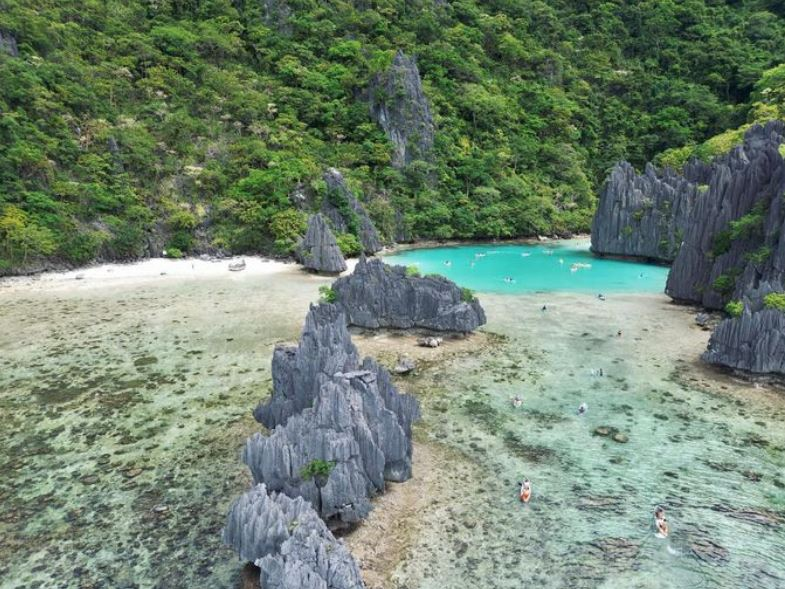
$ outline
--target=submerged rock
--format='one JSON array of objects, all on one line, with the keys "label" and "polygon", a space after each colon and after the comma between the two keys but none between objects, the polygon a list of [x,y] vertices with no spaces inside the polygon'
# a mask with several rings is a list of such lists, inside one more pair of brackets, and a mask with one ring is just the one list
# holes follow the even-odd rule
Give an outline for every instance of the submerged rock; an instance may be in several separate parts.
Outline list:
[{"label": "submerged rock", "polygon": [[718,325],[712,334],[707,350],[702,357],[707,362],[758,374],[769,373],[785,374],[785,312],[773,309],[766,309],[756,312],[744,312],[740,317],[727,319]]},{"label": "submerged rock", "polygon": [[393,372],[397,374],[402,375],[408,374],[414,371],[416,367],[415,361],[406,356],[402,356],[398,358],[397,363],[393,369]]},{"label": "submerged rock", "polygon": [[380,236],[373,222],[363,206],[348,187],[342,174],[336,168],[330,168],[325,171],[323,177],[327,186],[328,194],[322,203],[321,212],[329,219],[336,231],[343,233],[356,233],[362,246],[364,253],[370,255],[374,254],[383,248]]},{"label": "submerged rock", "polygon": [[339,278],[332,286],[337,296],[337,303],[344,310],[349,324],[369,328],[387,327],[405,329],[416,327],[441,331],[470,332],[486,322],[485,313],[478,300],[467,291],[446,278],[439,276],[409,276],[404,266],[388,266],[378,259],[369,260],[362,257],[351,275]]},{"label": "submerged rock", "polygon": [[593,222],[591,234],[593,252],[603,255],[629,256],[671,262],[678,251],[688,226],[692,206],[699,193],[699,186],[669,169],[659,170],[649,163],[639,176],[628,162],[619,162],[606,181]]},{"label": "submerged rock", "polygon": [[370,110],[372,118],[382,127],[393,145],[392,165],[400,169],[415,160],[427,160],[433,148],[435,128],[428,101],[424,94],[418,68],[413,59],[398,51],[387,71],[376,76],[370,87]]},{"label": "submerged rock", "polygon": [[340,273],[347,269],[345,261],[335,238],[330,228],[321,214],[315,214],[310,217],[306,234],[297,247],[296,251],[298,259],[306,268],[319,272],[330,273]]},{"label": "submerged rock", "polygon": [[[369,499],[384,490],[385,481],[403,481],[411,477],[411,426],[419,416],[419,405],[413,397],[399,393],[392,384],[388,373],[369,357],[359,364],[357,352],[349,337],[343,313],[335,305],[323,304],[310,309],[299,346],[276,349],[273,364],[274,391],[271,400],[257,408],[254,415],[269,428],[275,428],[270,436],[255,435],[247,441],[243,456],[257,482],[265,482],[269,489],[308,499],[323,518],[353,524],[366,516],[371,508]],[[329,471],[322,477],[312,477],[315,464]]]},{"label": "submerged rock", "polygon": [[282,494],[273,493],[269,495],[265,485],[256,485],[237,500],[230,509],[223,535],[224,541],[236,550],[242,559],[255,563],[260,568],[260,584],[266,589],[360,589],[364,587],[357,564],[342,542],[335,538],[310,504],[301,498],[292,499]]}]

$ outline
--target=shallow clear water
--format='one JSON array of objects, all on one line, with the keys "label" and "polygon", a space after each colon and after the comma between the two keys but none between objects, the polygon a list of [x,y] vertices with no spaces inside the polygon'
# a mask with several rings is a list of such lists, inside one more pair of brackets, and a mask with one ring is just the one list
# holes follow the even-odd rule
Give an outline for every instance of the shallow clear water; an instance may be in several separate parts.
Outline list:
[{"label": "shallow clear water", "polygon": [[[490,320],[486,329],[504,337],[493,349],[424,367],[419,377],[400,379],[401,387],[420,396],[425,414],[417,438],[449,449],[462,466],[440,465],[446,486],[430,498],[407,555],[395,571],[390,587],[416,589],[537,587],[682,588],[785,587],[785,403],[782,395],[690,371],[707,336],[693,325],[691,311],[670,304],[664,295],[631,295],[606,289],[607,301],[600,301],[593,292],[479,294]],[[249,412],[270,387],[270,357],[275,342],[295,339],[322,280],[294,270],[268,276],[241,273],[209,278],[160,277],[117,287],[86,281],[60,287],[0,288],[0,586],[4,588],[65,587],[236,588],[241,564],[219,538],[227,507],[249,482],[238,448],[257,427]],[[657,540],[650,529],[652,509],[664,503],[673,530],[668,540]],[[534,500],[525,508],[517,501],[517,483],[523,475],[534,481]],[[611,426],[628,437],[626,444],[592,434],[598,426]],[[589,415],[579,419],[574,412],[581,400],[589,403]],[[509,397],[522,393],[525,406],[514,411]],[[590,375],[602,367],[605,377]]]},{"label": "shallow clear water", "polygon": [[[785,588],[785,405],[781,396],[722,379],[720,385],[691,370],[706,335],[691,325],[691,311],[673,306],[661,295],[617,295],[603,302],[588,294],[548,293],[549,311],[539,311],[546,295],[480,296],[490,318],[487,328],[508,338],[492,352],[464,357],[429,371],[407,387],[421,392],[428,439],[458,451],[475,466],[471,477],[446,470],[447,490],[424,516],[422,532],[408,558],[396,571],[397,588],[448,589],[469,586],[503,588],[533,585],[543,588]],[[654,537],[651,516],[656,505],[665,505],[672,532],[666,540]],[[533,482],[534,496],[526,507],[517,499],[518,483],[525,476]],[[594,432],[604,425],[623,434],[620,442]],[[524,397],[524,407],[515,410],[509,399],[518,393]],[[590,406],[587,416],[578,417],[575,410],[583,400]],[[602,367],[603,378],[591,373]]]},{"label": "shallow clear water", "polygon": [[543,291],[559,291],[605,293],[610,292],[663,292],[669,268],[621,260],[597,258],[590,253],[588,240],[571,240],[544,244],[467,245],[406,250],[384,258],[389,263],[416,266],[422,274],[439,273],[466,287],[483,292],[521,293]]}]

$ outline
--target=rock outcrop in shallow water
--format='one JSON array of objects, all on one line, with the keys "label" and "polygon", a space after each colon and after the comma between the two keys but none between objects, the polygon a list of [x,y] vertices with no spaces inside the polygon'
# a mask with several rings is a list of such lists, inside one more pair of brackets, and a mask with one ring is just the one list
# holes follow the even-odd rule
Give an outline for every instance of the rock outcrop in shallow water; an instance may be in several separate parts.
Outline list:
[{"label": "rock outcrop in shallow water", "polygon": [[668,169],[661,171],[648,163],[643,174],[638,175],[628,162],[619,162],[606,181],[593,222],[591,236],[593,252],[603,255],[630,256],[669,262],[674,259],[687,229],[692,204],[699,194],[699,187],[682,176]]},{"label": "rock outcrop in shallow water", "polygon": [[[298,346],[281,346],[275,350],[273,362],[273,392],[271,400],[258,406],[253,415],[274,432],[268,437],[257,434],[248,440],[243,455],[257,482],[264,482],[271,489],[293,496],[302,496],[311,502],[323,518],[352,523],[364,518],[370,510],[369,498],[383,491],[385,480],[400,482],[411,477],[411,426],[419,416],[419,405],[413,397],[399,393],[392,384],[388,372],[369,357],[360,363],[357,351],[349,336],[343,312],[334,304],[322,304],[311,308]],[[331,470],[325,480],[307,475],[308,467],[315,462],[332,464]]]},{"label": "rock outcrop in shallow water", "polygon": [[709,188],[695,203],[684,242],[669,274],[665,293],[677,300],[699,303],[709,308],[720,309],[730,300],[747,299],[754,310],[759,308],[762,297],[772,291],[782,291],[785,273],[785,163],[779,152],[785,130],[785,123],[777,121],[762,126],[755,125],[746,133],[744,143],[726,155],[715,159],[707,176]]},{"label": "rock outcrop in shallow water", "polygon": [[399,50],[389,69],[375,78],[370,89],[370,110],[372,118],[381,126],[393,144],[394,150],[391,164],[400,169],[415,160],[427,160],[433,148],[435,126],[428,101],[424,94],[419,72],[415,61]]},{"label": "rock outcrop in shallow water", "polygon": [[[639,215],[641,198],[649,198],[653,203],[666,196],[689,214],[685,225],[681,216],[673,215],[669,236],[683,230],[684,239],[673,261],[665,292],[677,301],[696,303],[712,309],[722,309],[731,300],[745,305],[741,317],[727,319],[718,326],[703,357],[708,362],[756,373],[783,373],[783,314],[775,310],[764,310],[764,298],[768,293],[785,291],[785,163],[780,150],[785,138],[785,122],[775,121],[762,125],[755,125],[746,132],[743,144],[708,164],[692,161],[684,167],[682,179],[660,176],[649,167],[643,177],[637,177],[622,164],[611,176],[594,222],[593,249],[601,253],[620,253],[624,255],[640,255],[652,246],[654,232],[647,230],[640,243],[633,240],[634,231],[624,240],[615,240],[620,224],[631,218],[644,220],[646,212]],[[695,190],[698,184],[706,184],[707,190]]]},{"label": "rock outcrop in shallow water", "polygon": [[241,497],[231,506],[223,536],[225,542],[234,548],[243,559],[255,563],[260,569],[260,583],[266,589],[360,589],[364,587],[357,564],[342,542],[336,539],[308,502],[301,498],[292,499],[283,494],[269,493],[265,485],[256,485]]},{"label": "rock outcrop in shallow water", "polygon": [[702,357],[707,362],[758,374],[771,373],[785,375],[785,313],[771,308],[756,312],[746,312],[739,317],[725,320],[713,332],[707,350]]},{"label": "rock outcrop in shallow water", "polygon": [[319,272],[330,273],[340,273],[347,269],[346,263],[334,235],[324,218],[321,214],[315,214],[310,217],[306,234],[298,245],[296,250],[298,259],[306,268]]},{"label": "rock outcrop in shallow water", "polygon": [[361,258],[352,274],[338,279],[333,285],[337,298],[337,304],[344,310],[349,324],[369,328],[387,327],[404,329],[413,328],[423,328],[440,331],[471,332],[486,322],[485,313],[478,300],[446,278],[439,276],[409,276],[405,267],[385,265],[380,259],[368,260]]},{"label": "rock outcrop in shallow water", "polygon": [[349,188],[341,172],[334,168],[328,168],[323,175],[327,188],[328,194],[322,203],[321,212],[329,219],[336,231],[343,233],[356,233],[362,246],[364,253],[371,255],[381,250],[383,246],[380,236],[373,222],[365,209]]}]

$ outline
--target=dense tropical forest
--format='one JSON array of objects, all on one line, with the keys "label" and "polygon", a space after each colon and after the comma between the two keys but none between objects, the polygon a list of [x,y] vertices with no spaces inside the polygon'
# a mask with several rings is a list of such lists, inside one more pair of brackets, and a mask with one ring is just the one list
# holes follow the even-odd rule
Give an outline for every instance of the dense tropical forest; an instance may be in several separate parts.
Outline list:
[{"label": "dense tropical forest", "polygon": [[[497,238],[587,231],[599,187],[609,167],[624,157],[639,166],[651,158],[676,166],[691,155],[707,157],[737,140],[745,123],[780,116],[785,84],[785,2],[778,0],[550,0],[321,0],[0,0],[0,273],[25,268],[38,260],[78,265],[94,259],[127,259],[167,251],[172,257],[200,251],[287,253],[305,228],[305,213],[292,202],[294,191],[324,198],[322,173],[327,166],[340,168],[386,238]],[[369,85],[389,67],[398,49],[415,58],[437,130],[432,153],[405,166],[391,166],[391,142],[369,114]]]}]

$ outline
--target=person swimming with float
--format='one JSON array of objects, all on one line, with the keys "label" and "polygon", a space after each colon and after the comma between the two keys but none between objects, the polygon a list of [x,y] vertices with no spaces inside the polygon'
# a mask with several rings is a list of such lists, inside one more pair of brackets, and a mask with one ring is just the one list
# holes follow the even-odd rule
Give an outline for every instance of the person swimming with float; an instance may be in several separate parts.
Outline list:
[{"label": "person swimming with float", "polygon": [[522,405],[523,401],[522,397],[518,395],[516,395],[510,399],[513,407],[518,408]]},{"label": "person swimming with float", "polygon": [[532,490],[531,487],[531,483],[527,477],[521,484],[519,495],[520,501],[524,503],[528,503],[531,497]]}]

